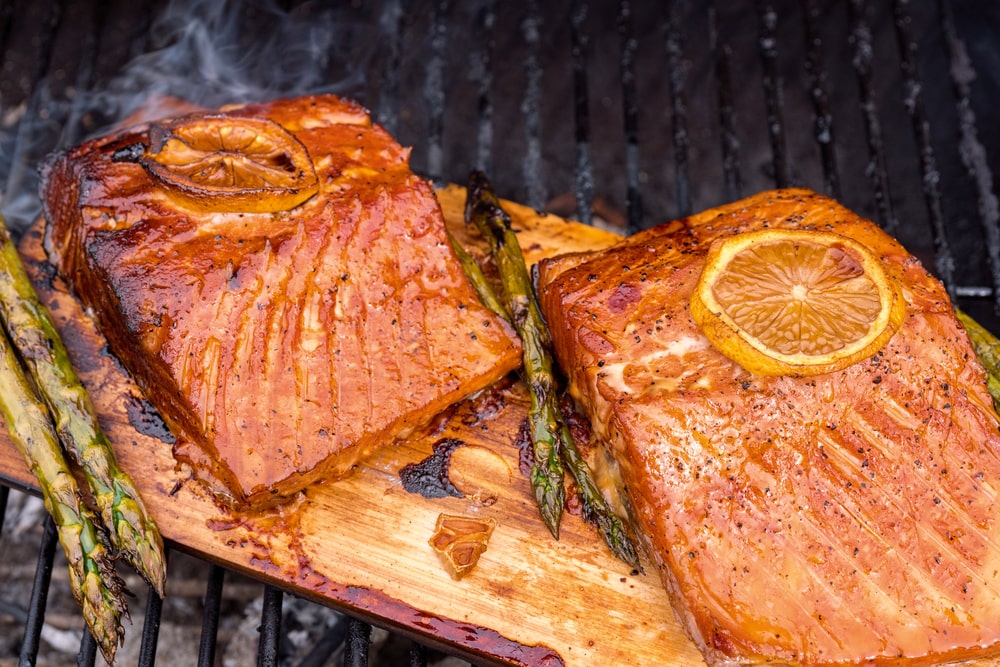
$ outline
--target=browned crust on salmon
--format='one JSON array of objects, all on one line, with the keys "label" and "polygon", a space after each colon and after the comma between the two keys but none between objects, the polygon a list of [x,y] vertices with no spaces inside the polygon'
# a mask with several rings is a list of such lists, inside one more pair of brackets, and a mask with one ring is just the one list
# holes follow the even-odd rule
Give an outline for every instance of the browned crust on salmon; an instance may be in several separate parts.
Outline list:
[{"label": "browned crust on salmon", "polygon": [[45,168],[43,192],[47,221],[45,249],[74,292],[93,312],[112,349],[179,437],[174,452],[179,461],[193,465],[201,477],[222,483],[216,490],[236,506],[256,505],[294,493],[321,478],[337,479],[375,449],[413,430],[452,403],[492,383],[519,365],[519,346],[511,329],[480,305],[447,241],[443,217],[430,185],[409,170],[409,150],[397,144],[359,105],[333,96],[316,96],[226,108],[217,114],[271,119],[292,133],[308,149],[320,181],[320,193],[290,211],[272,214],[198,213],[173,203],[130,155],[129,148],[149,142],[147,125],[90,141],[53,158]]}]

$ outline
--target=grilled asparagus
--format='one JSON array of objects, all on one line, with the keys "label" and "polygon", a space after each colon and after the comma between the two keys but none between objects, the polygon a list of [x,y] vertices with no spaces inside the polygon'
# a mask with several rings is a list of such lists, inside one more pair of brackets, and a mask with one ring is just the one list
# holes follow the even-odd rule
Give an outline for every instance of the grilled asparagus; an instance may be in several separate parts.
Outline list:
[{"label": "grilled asparagus", "polygon": [[75,479],[62,452],[46,406],[39,400],[25,374],[6,333],[0,329],[0,409],[12,439],[39,482],[46,508],[53,519],[68,562],[71,590],[82,610],[87,626],[109,664],[113,664],[114,655],[123,640],[122,615],[127,614],[121,582],[114,569],[113,559],[101,538],[102,529],[97,517],[83,502]]},{"label": "grilled asparagus", "polygon": [[117,553],[133,566],[162,597],[164,588],[165,568],[161,535],[146,510],[134,483],[119,466],[109,443],[97,420],[91,400],[72,367],[66,350],[48,312],[39,299],[27,276],[7,227],[0,217],[0,315],[10,339],[31,375],[34,384],[52,416],[59,441],[81,468],[93,494],[105,528]]},{"label": "grilled asparagus", "polygon": [[465,218],[476,226],[482,236],[488,240],[492,256],[499,269],[503,296],[502,301],[522,341],[525,377],[530,391],[529,423],[533,446],[533,462],[529,476],[544,523],[553,535],[558,538],[560,521],[565,501],[564,474],[560,455],[559,418],[548,336],[535,300],[519,244],[510,227],[509,218],[499,205],[489,183],[482,174],[475,172],[470,178]]},{"label": "grilled asparagus", "polygon": [[[613,553],[634,568],[640,568],[638,553],[622,521],[610,508],[594,481],[589,467],[579,451],[559,408],[553,370],[554,364],[548,330],[540,313],[517,237],[511,228],[509,216],[502,208],[487,178],[479,171],[470,175],[465,216],[467,223],[471,222],[488,241],[492,256],[499,270],[505,310],[522,340],[524,359],[524,374],[531,398],[529,418],[533,447],[533,462],[530,478],[543,520],[556,538],[566,493],[563,484],[564,464],[574,479],[581,495],[584,518],[595,524]],[[477,291],[491,291],[480,273],[469,277],[477,286]]]}]

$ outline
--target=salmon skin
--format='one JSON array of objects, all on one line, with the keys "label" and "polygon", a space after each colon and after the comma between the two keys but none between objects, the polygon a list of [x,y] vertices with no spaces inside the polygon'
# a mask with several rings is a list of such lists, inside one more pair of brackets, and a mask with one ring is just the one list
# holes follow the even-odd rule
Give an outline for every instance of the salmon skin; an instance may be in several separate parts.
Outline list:
[{"label": "salmon skin", "polygon": [[[802,189],[765,193],[639,233],[608,250],[543,260],[537,273],[541,305],[552,331],[557,358],[568,376],[572,394],[615,459],[626,500],[671,598],[674,612],[711,665],[935,664],[1000,654],[1000,432],[982,368],[941,284],[892,237],[830,199]],[[766,227],[828,230],[865,244],[903,287],[907,310],[904,324],[879,353],[843,370],[807,378],[754,376],[714,349],[690,317],[688,304],[713,238]]]},{"label": "salmon skin", "polygon": [[225,108],[212,115],[271,119],[292,133],[309,151],[320,182],[319,192],[301,205],[278,214],[194,213],[171,202],[129,154],[149,142],[148,126],[140,126],[88,142],[52,158],[44,169],[45,245],[48,256],[83,303],[91,309],[110,346],[176,434],[175,458],[190,465],[224,501],[236,507],[260,506],[288,496],[321,478],[340,478],[373,450],[409,433],[454,402],[495,382],[520,363],[519,344],[511,328],[480,305],[448,243],[442,213],[429,184],[409,170],[409,154],[356,103],[332,96],[315,96]]}]

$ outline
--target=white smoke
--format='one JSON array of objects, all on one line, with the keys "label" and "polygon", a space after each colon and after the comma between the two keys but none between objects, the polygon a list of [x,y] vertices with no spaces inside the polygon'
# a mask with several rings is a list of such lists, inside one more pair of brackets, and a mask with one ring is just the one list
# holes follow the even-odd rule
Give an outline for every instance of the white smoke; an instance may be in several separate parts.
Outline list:
[{"label": "white smoke", "polygon": [[[152,26],[153,49],[130,62],[110,87],[111,99],[119,97],[124,101],[138,92],[151,92],[180,97],[206,106],[308,92],[344,92],[361,82],[367,62],[355,60],[358,55],[349,32],[357,17],[338,18],[337,13],[358,12],[345,3],[306,3],[286,12],[272,3],[254,2],[219,2],[212,0],[174,0]],[[250,18],[257,28],[251,32],[246,29]],[[264,32],[258,26],[268,26]]]},{"label": "white smoke", "polygon": [[[4,110],[0,118],[0,211],[14,230],[23,229],[40,214],[37,167],[50,151],[66,147],[101,132],[141,110],[146,118],[158,115],[155,105],[173,98],[208,107],[290,95],[327,92],[352,96],[364,85],[371,58],[379,46],[368,30],[379,8],[360,8],[349,3],[307,2],[287,11],[271,0],[172,0],[151,22],[147,50],[126,64],[117,76],[99,90],[70,90],[67,99],[53,99],[46,81],[42,80],[28,101]],[[81,120],[87,119],[93,127],[82,132]],[[177,107],[164,107],[164,113]]]}]

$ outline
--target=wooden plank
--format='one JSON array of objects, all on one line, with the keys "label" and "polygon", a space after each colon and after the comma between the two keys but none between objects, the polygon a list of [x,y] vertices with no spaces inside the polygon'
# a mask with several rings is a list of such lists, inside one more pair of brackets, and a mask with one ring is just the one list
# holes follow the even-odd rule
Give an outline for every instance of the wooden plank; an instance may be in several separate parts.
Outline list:
[{"label": "wooden plank", "polygon": [[[43,280],[37,264],[44,260],[38,224],[25,235],[21,248],[93,399],[123,467],[133,476],[166,538],[184,550],[270,582],[285,589],[414,636],[483,664],[608,665],[638,664],[689,665],[701,663],[700,653],[677,624],[656,574],[632,576],[627,567],[612,557],[591,528],[572,514],[564,519],[560,541],[554,540],[541,523],[525,476],[520,469],[516,435],[526,414],[526,392],[518,382],[495,390],[487,400],[463,402],[432,429],[379,452],[346,480],[313,486],[287,506],[265,513],[238,515],[217,505],[172,457],[170,444],[141,424],[146,415],[138,389],[105,350],[103,337],[60,282]],[[513,204],[507,204],[529,263],[547,254],[603,247],[618,239],[615,235]],[[498,524],[477,567],[460,581],[453,580],[428,543],[440,513],[494,518]],[[467,497],[430,499],[404,491],[398,472],[404,465],[424,460],[440,438],[458,438],[474,456],[462,456],[451,475],[463,479]],[[19,486],[35,486],[4,428],[0,433],[0,476]],[[462,224],[464,189],[449,186],[438,193],[450,228],[467,246],[476,243]]]}]

